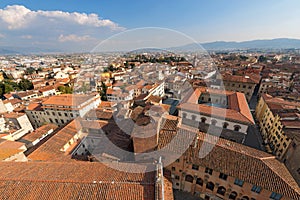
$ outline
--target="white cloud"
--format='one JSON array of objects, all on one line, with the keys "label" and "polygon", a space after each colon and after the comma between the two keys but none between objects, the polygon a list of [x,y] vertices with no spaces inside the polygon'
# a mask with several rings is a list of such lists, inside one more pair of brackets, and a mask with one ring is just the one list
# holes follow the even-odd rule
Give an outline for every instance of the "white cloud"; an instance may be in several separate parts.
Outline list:
[{"label": "white cloud", "polygon": [[22,35],[21,38],[24,39],[32,39],[32,35]]},{"label": "white cloud", "polygon": [[66,35],[61,34],[58,39],[61,42],[80,42],[89,40],[94,39],[89,36],[90,35],[79,36],[74,34]]},{"label": "white cloud", "polygon": [[125,29],[108,19],[101,19],[97,14],[93,13],[90,14],[74,12],[52,11],[44,11],[40,10],[36,11],[33,11],[21,5],[11,5],[13,6],[8,6],[3,9],[0,9],[0,20],[4,22],[9,30],[13,30],[18,29],[27,28],[34,22],[42,20],[44,23],[47,18],[49,23],[53,22],[54,23],[57,21],[67,23],[75,24],[84,26],[99,27],[107,27],[113,30],[121,30]]}]

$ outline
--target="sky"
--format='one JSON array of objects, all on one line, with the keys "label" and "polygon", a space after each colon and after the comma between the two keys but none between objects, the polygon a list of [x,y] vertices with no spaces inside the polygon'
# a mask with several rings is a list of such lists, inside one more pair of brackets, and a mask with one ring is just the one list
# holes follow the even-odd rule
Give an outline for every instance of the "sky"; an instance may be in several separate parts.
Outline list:
[{"label": "sky", "polygon": [[[123,47],[132,45],[131,49],[142,46],[172,47],[194,42],[231,41],[244,41],[258,39],[289,38],[300,39],[300,0],[294,0],[285,1],[275,0],[190,0],[151,0],[147,1],[139,0],[134,1],[126,0],[44,0],[0,0],[0,47],[13,46],[37,48],[60,49],[73,51],[80,50],[89,51],[95,48],[97,44],[109,46],[114,43],[113,48]],[[158,27],[151,29],[148,27]],[[143,43],[144,40],[149,42]]]}]

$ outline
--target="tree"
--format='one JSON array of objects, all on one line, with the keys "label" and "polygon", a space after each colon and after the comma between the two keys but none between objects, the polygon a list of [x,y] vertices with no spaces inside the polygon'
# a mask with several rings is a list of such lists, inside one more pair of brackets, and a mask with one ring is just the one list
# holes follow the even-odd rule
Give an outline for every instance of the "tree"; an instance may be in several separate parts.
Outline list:
[{"label": "tree", "polygon": [[22,90],[24,91],[33,89],[34,88],[32,82],[28,81],[30,80],[24,79],[20,79],[22,80],[18,83],[18,87]]},{"label": "tree", "polygon": [[10,91],[14,91],[14,88],[9,84],[5,83],[4,86],[4,93],[6,94],[12,92]]},{"label": "tree", "polygon": [[103,81],[101,83],[101,88],[100,92],[101,100],[106,101],[107,101],[107,87]]},{"label": "tree", "polygon": [[72,88],[68,86],[59,86],[58,89],[61,93],[66,94],[72,94],[73,92]]},{"label": "tree", "polygon": [[25,70],[25,74],[30,75],[34,73],[35,72],[36,72],[35,68],[31,67],[30,67]]}]

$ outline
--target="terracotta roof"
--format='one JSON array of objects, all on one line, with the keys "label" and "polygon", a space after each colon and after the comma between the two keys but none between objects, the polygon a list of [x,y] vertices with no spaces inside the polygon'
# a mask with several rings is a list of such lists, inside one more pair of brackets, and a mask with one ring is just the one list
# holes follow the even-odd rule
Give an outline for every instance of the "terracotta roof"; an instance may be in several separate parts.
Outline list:
[{"label": "terracotta roof", "polygon": [[44,92],[52,90],[54,90],[56,89],[52,86],[46,86],[41,88],[40,87],[39,92]]},{"label": "terracotta roof", "polygon": [[3,103],[8,103],[9,102],[13,105],[18,104],[16,103],[21,103],[22,101],[22,100],[15,98],[13,99],[8,99],[3,101]]},{"label": "terracotta roof", "polygon": [[223,118],[230,121],[231,120],[239,122],[246,124],[252,124],[254,123],[253,118],[248,118],[241,113],[235,110],[228,109],[215,107],[210,106],[203,104],[196,104],[188,103],[184,103],[178,106],[178,107],[183,110],[186,110],[201,114],[203,114],[209,116]]},{"label": "terracotta roof", "polygon": [[159,103],[161,102],[162,98],[158,96],[150,95],[147,100],[146,102],[150,102]]},{"label": "terracotta roof", "polygon": [[54,96],[49,97],[49,99],[43,102],[43,106],[51,105],[64,106],[78,106],[84,103],[94,97],[95,96],[90,95],[72,94],[64,94],[60,95]]},{"label": "terracotta roof", "polygon": [[4,117],[7,118],[18,118],[24,115],[25,115],[25,113],[21,113],[11,112],[12,113],[8,113],[4,114]]},{"label": "terracotta roof", "polygon": [[62,151],[61,150],[65,144],[66,144],[81,130],[81,126],[79,120],[80,119],[75,119],[70,122],[67,125],[57,132],[40,146],[31,153],[28,155],[28,159],[33,160],[45,161],[64,160],[70,160],[70,155],[66,154]]},{"label": "terracotta roof", "polygon": [[31,104],[30,102],[26,109],[27,110],[31,111],[38,110],[42,110],[41,105],[40,103],[36,103],[32,102]]},{"label": "terracotta roof", "polygon": [[223,81],[237,82],[244,83],[251,83],[258,84],[260,82],[260,78],[262,78],[258,75],[245,76],[233,75],[224,75],[223,77]]},{"label": "terracotta roof", "polygon": [[21,148],[24,146],[24,143],[13,141],[6,140],[0,139],[0,160],[3,160],[12,156],[19,153],[24,151],[25,150]]},{"label": "terracotta roof", "polygon": [[32,142],[40,138],[45,134],[46,134],[50,131],[52,130],[53,131],[58,128],[58,126],[54,124],[48,124],[44,125],[38,128],[34,131],[30,133],[27,134],[21,138],[22,142],[23,140],[27,141]]},{"label": "terracotta roof", "polygon": [[[155,175],[153,172],[135,173],[136,168],[127,168],[129,172],[119,171],[108,167],[100,163],[82,162],[79,161],[75,163],[64,163],[32,162],[17,162],[19,163],[4,162],[0,163],[0,183],[2,186],[0,189],[0,199],[34,199],[38,200],[51,199],[95,199],[104,200],[108,199],[121,200],[153,200],[155,196]],[[147,166],[135,166],[145,171]],[[126,167],[126,164],[116,164],[117,170],[122,165]]]},{"label": "terracotta roof", "polygon": [[[240,121],[254,124],[255,123],[251,113],[246,99],[244,94],[242,93],[230,91],[215,89],[210,89],[203,87],[198,87],[200,88],[191,89],[187,92],[186,97],[181,101],[189,104],[182,103],[179,107],[187,108],[189,110],[197,112],[209,114],[213,111],[216,116],[224,117],[225,115],[227,119],[240,120]],[[206,105],[202,104],[198,104],[198,100],[202,94],[206,93],[220,95],[224,95],[227,99],[228,108],[220,108]]]},{"label": "terracotta roof", "polygon": [[[210,168],[216,171],[224,173],[228,175],[261,187],[270,191],[278,193],[292,199],[300,199],[300,191],[299,187],[285,166],[281,163],[272,155],[246,146],[197,131],[182,126],[176,133],[176,131],[162,130],[159,137],[159,149],[166,147],[169,152],[178,152],[182,146],[168,145],[177,134],[177,143],[184,144],[186,140],[191,139],[193,140],[185,154],[187,157],[187,162]],[[206,149],[213,148],[207,155],[201,158],[199,153]]]}]

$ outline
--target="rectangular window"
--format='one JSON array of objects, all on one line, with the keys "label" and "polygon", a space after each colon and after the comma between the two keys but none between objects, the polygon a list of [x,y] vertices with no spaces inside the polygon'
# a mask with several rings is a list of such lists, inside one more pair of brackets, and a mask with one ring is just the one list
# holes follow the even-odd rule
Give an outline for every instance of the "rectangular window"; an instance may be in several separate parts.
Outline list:
[{"label": "rectangular window", "polygon": [[270,199],[279,200],[281,199],[282,195],[274,192],[272,192],[270,198]]},{"label": "rectangular window", "polygon": [[234,182],[234,184],[239,186],[242,187],[244,182],[244,181],[236,178]]},{"label": "rectangular window", "polygon": [[261,187],[259,186],[253,185],[252,189],[250,190],[257,193],[259,193],[261,192]]},{"label": "rectangular window", "polygon": [[175,171],[175,167],[172,167],[172,171]]},{"label": "rectangular window", "polygon": [[192,166],[193,171],[194,170],[199,170],[199,166],[194,164]]},{"label": "rectangular window", "polygon": [[206,166],[205,173],[209,173],[208,174],[212,175],[213,170],[209,168],[208,169]]},{"label": "rectangular window", "polygon": [[220,173],[219,178],[225,180],[227,180],[227,176],[228,177],[226,174],[222,173]]}]

